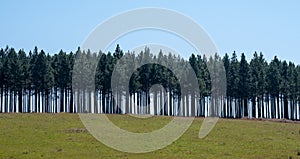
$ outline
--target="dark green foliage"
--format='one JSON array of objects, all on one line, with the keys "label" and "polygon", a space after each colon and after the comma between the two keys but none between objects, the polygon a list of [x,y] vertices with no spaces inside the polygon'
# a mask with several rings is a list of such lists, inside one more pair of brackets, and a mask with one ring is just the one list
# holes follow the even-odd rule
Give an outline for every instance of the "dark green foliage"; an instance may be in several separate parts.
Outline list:
[{"label": "dark green foliage", "polygon": [[[107,113],[150,113],[150,96],[155,94],[154,114],[174,115],[175,111],[180,105],[186,107],[182,112],[183,116],[187,115],[208,116],[206,109],[211,102],[216,103],[222,99],[221,107],[212,109],[220,110],[218,115],[222,117],[231,117],[282,118],[300,120],[299,102],[300,98],[300,67],[291,62],[281,61],[276,57],[268,64],[261,53],[259,54],[255,52],[249,64],[243,52],[239,61],[235,51],[230,58],[227,53],[222,59],[217,55],[209,57],[192,54],[187,61],[170,53],[166,55],[161,51],[156,55],[152,54],[147,47],[137,55],[130,52],[124,53],[118,44],[113,53],[93,53],[89,50],[78,49],[75,53],[67,53],[61,50],[57,54],[49,55],[36,47],[27,54],[24,50],[17,51],[8,47],[0,49],[0,112],[84,112]],[[188,81],[192,74],[196,76],[199,88],[195,89],[192,84],[180,85],[178,80]],[[112,89],[112,76],[116,66],[120,70],[114,74],[117,78]],[[226,86],[212,86],[212,83],[221,83],[222,80],[226,80]],[[162,85],[162,90],[149,91],[155,85]],[[226,94],[221,94],[223,87],[226,88]],[[186,69],[188,64],[192,67],[193,71]],[[218,100],[213,96],[219,96]],[[222,79],[223,74],[226,78]],[[143,105],[148,108],[140,107]],[[189,95],[182,95],[184,93]]]}]

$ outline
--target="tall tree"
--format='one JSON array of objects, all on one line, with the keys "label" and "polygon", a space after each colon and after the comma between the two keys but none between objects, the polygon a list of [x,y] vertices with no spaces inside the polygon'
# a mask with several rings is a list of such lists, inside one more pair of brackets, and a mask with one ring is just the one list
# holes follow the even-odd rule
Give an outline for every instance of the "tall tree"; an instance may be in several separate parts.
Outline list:
[{"label": "tall tree", "polygon": [[277,57],[276,55],[273,60],[271,62],[268,68],[266,82],[267,80],[267,92],[270,96],[269,113],[270,118],[275,118],[275,112],[277,101],[277,100],[279,97],[279,93],[280,75],[280,71],[279,73],[280,67],[280,62]]},{"label": "tall tree", "polygon": [[248,116],[248,109],[249,87],[249,66],[245,56],[242,52],[241,59],[239,67],[239,80],[238,85],[239,89],[238,93],[240,98],[240,104],[239,104],[241,107],[241,116],[243,117],[244,115]]},{"label": "tall tree", "polygon": [[233,52],[230,63],[229,75],[230,83],[230,97],[231,95],[232,99],[230,99],[231,106],[233,110],[232,114],[234,118],[238,117],[239,111],[238,101],[239,93],[238,95],[239,89],[239,70],[239,63],[237,59],[237,56],[235,52]]}]

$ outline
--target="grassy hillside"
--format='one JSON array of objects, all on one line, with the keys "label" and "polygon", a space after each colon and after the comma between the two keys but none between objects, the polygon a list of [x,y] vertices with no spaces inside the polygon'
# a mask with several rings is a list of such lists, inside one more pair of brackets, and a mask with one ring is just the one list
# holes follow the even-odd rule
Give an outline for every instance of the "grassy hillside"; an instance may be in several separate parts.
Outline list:
[{"label": "grassy hillside", "polygon": [[[211,133],[205,139],[199,139],[198,134],[203,118],[196,118],[188,131],[177,141],[165,148],[154,152],[142,154],[132,154],[117,151],[106,146],[95,139],[86,131],[77,114],[0,114],[0,158],[99,158],[180,158],[259,158],[263,159],[268,158],[300,158],[300,124],[252,120],[240,120],[220,119]],[[117,125],[125,129],[136,132],[146,132],[160,128],[170,121],[172,117],[153,117],[149,119],[139,119],[126,115],[109,115],[109,118]]]}]

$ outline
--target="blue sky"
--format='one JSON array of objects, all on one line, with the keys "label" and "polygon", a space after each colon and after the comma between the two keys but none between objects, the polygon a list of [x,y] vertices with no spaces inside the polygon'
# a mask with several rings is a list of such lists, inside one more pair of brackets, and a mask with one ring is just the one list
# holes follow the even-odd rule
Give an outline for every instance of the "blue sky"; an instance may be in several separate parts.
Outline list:
[{"label": "blue sky", "polygon": [[[230,0],[222,1],[213,0],[209,1],[202,1],[150,0],[146,1],[136,0],[100,1],[64,1],[54,0],[50,1],[28,0],[24,1],[14,0],[2,0],[0,3],[0,47],[4,47],[8,45],[17,49],[24,48],[26,51],[31,50],[36,46],[50,53],[56,53],[61,49],[68,51],[74,51],[81,45],[88,35],[97,25],[113,16],[128,10],[144,7],[160,7],[177,11],[193,19],[206,30],[215,43],[221,54],[227,53],[231,54],[234,50],[238,53],[244,52],[249,60],[255,51],[262,52],[269,62],[276,54],[280,59],[292,61],[300,65],[300,1],[294,0],[280,1],[282,0],[267,0],[263,1],[259,0],[239,1]],[[146,31],[143,33],[138,33],[130,35],[120,40],[121,47],[126,50],[130,49],[134,46],[144,42],[157,43],[164,41],[171,43],[175,43],[179,50],[188,54],[193,51],[185,44],[177,45],[181,40],[170,41],[169,35],[163,35],[158,32],[155,33]]]}]

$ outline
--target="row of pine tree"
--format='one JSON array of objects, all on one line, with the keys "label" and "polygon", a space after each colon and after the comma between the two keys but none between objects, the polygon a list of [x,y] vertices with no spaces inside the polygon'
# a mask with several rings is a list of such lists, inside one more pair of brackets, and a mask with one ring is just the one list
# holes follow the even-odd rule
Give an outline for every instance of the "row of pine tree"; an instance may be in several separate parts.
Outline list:
[{"label": "row of pine tree", "polygon": [[[61,50],[58,54],[48,54],[36,47],[31,51],[27,53],[22,49],[17,51],[13,48],[6,47],[0,50],[0,112],[44,112],[51,113],[64,112],[77,113],[81,112],[100,113],[121,113],[190,116],[207,116],[214,115],[226,118],[270,118],[300,120],[300,67],[291,62],[281,61],[275,56],[273,60],[268,63],[264,58],[263,54],[254,53],[252,59],[248,62],[244,54],[239,59],[234,51],[231,57],[227,54],[223,57],[216,55],[209,57],[193,54],[186,60],[170,53],[166,55],[161,51],[157,54],[152,54],[148,47],[137,55],[129,51],[124,53],[118,45],[112,54],[100,52],[96,53],[78,48],[76,52],[67,53]],[[212,80],[224,80],[226,92],[219,94],[217,98],[212,96],[213,85]],[[189,81],[188,77],[184,78],[184,74],[194,73],[198,83],[199,88],[195,89],[192,85],[181,85],[178,78],[181,74],[181,80]],[[217,64],[222,64],[226,78],[218,78],[216,73],[209,66]],[[112,83],[112,77],[118,77],[116,83]],[[113,72],[117,63],[120,70]],[[188,65],[192,67],[192,72],[188,69]],[[143,65],[146,61],[148,64]]]}]

